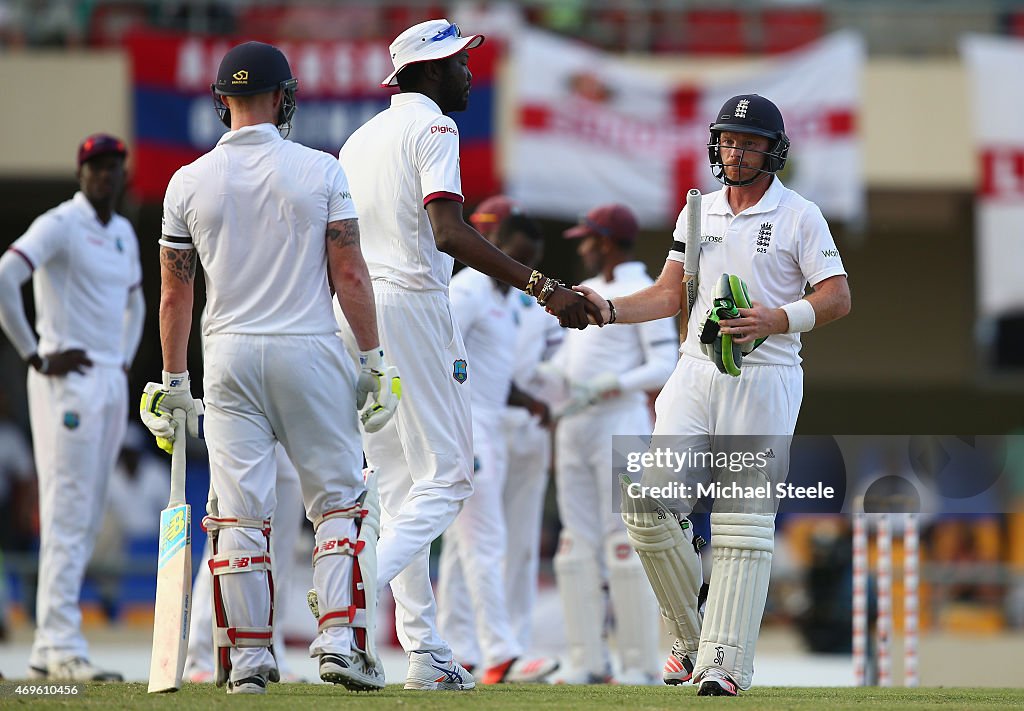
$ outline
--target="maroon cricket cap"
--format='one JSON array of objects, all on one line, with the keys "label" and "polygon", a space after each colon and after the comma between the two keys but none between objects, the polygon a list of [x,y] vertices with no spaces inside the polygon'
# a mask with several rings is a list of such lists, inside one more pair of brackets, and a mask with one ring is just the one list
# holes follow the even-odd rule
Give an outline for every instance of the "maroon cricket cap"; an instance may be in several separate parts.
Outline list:
[{"label": "maroon cricket cap", "polygon": [[488,229],[499,224],[512,214],[519,214],[521,210],[519,205],[509,197],[499,194],[487,198],[478,205],[475,211],[471,214],[469,219],[472,225],[478,230]]},{"label": "maroon cricket cap", "polygon": [[622,245],[630,245],[634,243],[638,234],[638,223],[631,209],[621,204],[609,204],[596,207],[582,217],[579,224],[564,232],[564,237],[568,239],[577,239],[592,235],[597,235],[607,237]]},{"label": "maroon cricket cap", "polygon": [[89,136],[83,140],[79,147],[78,154],[78,163],[79,167],[92,158],[100,155],[113,153],[121,155],[123,157],[127,157],[127,149],[125,143],[121,140],[108,134],[98,133]]}]

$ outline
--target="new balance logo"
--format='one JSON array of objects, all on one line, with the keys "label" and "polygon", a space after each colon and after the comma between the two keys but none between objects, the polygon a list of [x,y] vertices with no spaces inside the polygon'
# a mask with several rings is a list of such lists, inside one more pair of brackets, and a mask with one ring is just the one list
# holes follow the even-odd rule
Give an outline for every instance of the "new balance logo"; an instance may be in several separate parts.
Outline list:
[{"label": "new balance logo", "polygon": [[836,249],[831,249],[827,250],[823,250],[821,251],[824,257],[829,258],[839,257],[839,251]]}]

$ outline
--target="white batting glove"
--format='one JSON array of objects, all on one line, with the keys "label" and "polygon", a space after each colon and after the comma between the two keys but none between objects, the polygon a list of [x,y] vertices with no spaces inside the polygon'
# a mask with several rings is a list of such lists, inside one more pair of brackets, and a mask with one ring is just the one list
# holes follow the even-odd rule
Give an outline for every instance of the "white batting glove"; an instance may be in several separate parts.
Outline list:
[{"label": "white batting glove", "polygon": [[590,404],[595,404],[603,400],[612,398],[618,395],[621,388],[619,380],[617,376],[610,372],[605,372],[587,381],[583,386],[589,398]]},{"label": "white batting glove", "polygon": [[186,415],[186,424],[188,433],[195,437],[201,437],[200,419],[204,412],[202,400],[192,398],[188,373],[170,373],[163,371],[163,383],[150,382],[145,387],[140,404],[140,413],[143,423],[156,438],[161,449],[170,453],[172,449],[175,436],[172,416],[175,409],[182,409]]},{"label": "white batting glove", "polygon": [[361,368],[357,383],[356,404],[360,412],[360,420],[366,432],[372,433],[381,430],[393,416],[399,404],[402,393],[400,376],[397,367],[387,364],[384,359],[382,349],[378,348],[360,352],[359,356]]},{"label": "white batting glove", "polygon": [[571,384],[571,393],[568,401],[553,414],[558,418],[574,415],[601,401],[618,395],[620,388],[619,380],[613,373],[605,372],[587,381]]}]

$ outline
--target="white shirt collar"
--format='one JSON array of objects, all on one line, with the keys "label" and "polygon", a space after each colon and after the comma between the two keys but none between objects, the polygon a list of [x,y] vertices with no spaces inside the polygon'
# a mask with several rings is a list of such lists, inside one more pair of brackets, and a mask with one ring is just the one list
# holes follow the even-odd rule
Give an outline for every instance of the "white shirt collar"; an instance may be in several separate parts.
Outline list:
[{"label": "white shirt collar", "polygon": [[255,124],[257,125],[246,126],[236,130],[225,132],[218,141],[217,145],[229,143],[240,145],[251,145],[269,142],[275,140],[283,140],[277,127],[269,123]]},{"label": "white shirt collar", "polygon": [[646,267],[644,263],[640,261],[630,260],[632,261],[623,262],[613,267],[612,276],[611,281],[605,281],[603,274],[600,274],[596,277],[606,284],[618,281],[623,279],[627,280],[640,274],[646,274]]},{"label": "white shirt collar", "polygon": [[[785,187],[779,177],[775,175],[767,191],[755,205],[745,210],[743,214],[753,214],[769,212],[777,208]],[[719,190],[714,201],[708,209],[708,214],[729,215],[734,215],[727,197],[728,189]]]},{"label": "white shirt collar", "polygon": [[[87,217],[95,221],[101,225],[103,224],[99,217],[95,208],[82,191],[77,191],[73,196],[72,201],[78,209],[84,212]],[[115,213],[111,212],[111,221]]]},{"label": "white shirt collar", "polygon": [[425,95],[415,92],[402,92],[391,97],[391,108],[417,103],[424,105],[439,114],[442,113],[438,105],[431,99]]}]

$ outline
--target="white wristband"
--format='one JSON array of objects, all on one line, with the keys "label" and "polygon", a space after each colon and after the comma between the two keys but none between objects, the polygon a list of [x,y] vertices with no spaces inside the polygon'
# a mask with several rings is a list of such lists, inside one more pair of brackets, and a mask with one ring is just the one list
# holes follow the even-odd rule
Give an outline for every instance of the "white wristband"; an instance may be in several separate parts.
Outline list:
[{"label": "white wristband", "polygon": [[359,356],[360,366],[376,370],[383,370],[383,350],[379,345],[378,347],[359,352]]},{"label": "white wristband", "polygon": [[164,387],[171,391],[190,391],[189,375],[187,370],[180,373],[171,373],[167,371],[162,371],[162,382]]},{"label": "white wristband", "polygon": [[816,317],[814,309],[811,303],[805,299],[798,300],[781,306],[781,309],[785,311],[788,317],[789,324],[787,333],[793,333],[806,332],[812,330],[816,321]]}]

